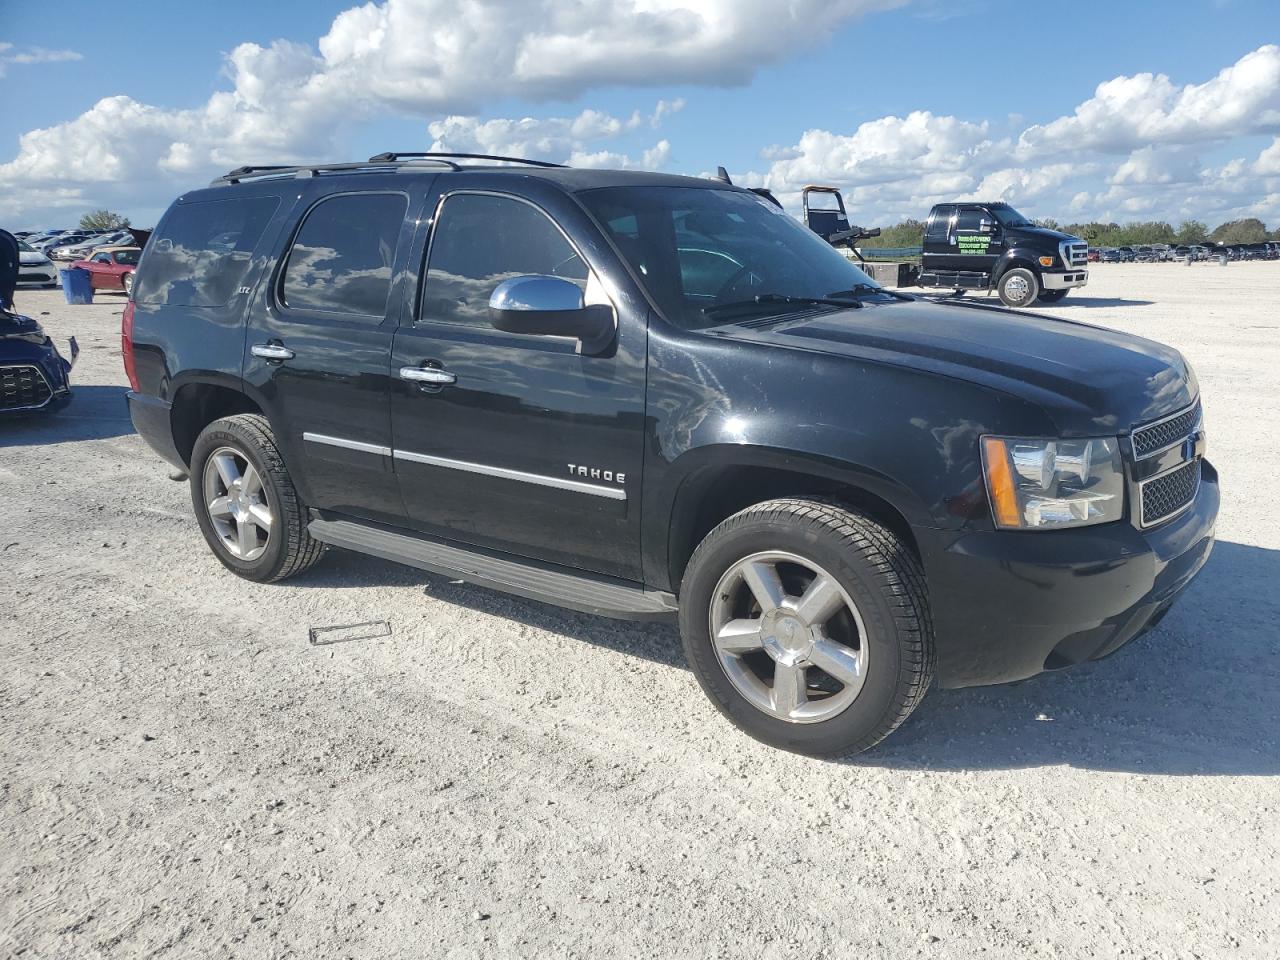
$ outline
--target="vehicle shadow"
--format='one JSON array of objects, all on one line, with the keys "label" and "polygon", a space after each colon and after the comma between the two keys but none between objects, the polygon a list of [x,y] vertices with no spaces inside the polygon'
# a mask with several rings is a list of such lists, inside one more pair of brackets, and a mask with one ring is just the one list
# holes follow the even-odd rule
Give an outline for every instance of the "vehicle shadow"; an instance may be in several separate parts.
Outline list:
[{"label": "vehicle shadow", "polygon": [[1054,304],[1040,304],[1040,306],[1054,307],[1073,306],[1088,308],[1113,307],[1129,307],[1153,305],[1156,301],[1111,297],[1097,297],[1071,296],[1066,299]]},{"label": "vehicle shadow", "polygon": [[[881,746],[843,763],[861,766],[924,770],[992,770],[1055,765],[1159,775],[1280,775],[1280,627],[1280,551],[1221,541],[1201,575],[1158,627],[1106,660],[1008,685],[960,690],[933,689],[910,720]],[[613,621],[514,597],[373,558],[337,551],[318,568],[292,582],[313,586],[354,586],[369,583],[419,585],[429,597],[669,666],[687,666],[675,626]]]},{"label": "vehicle shadow", "polygon": [[97,385],[78,385],[73,382],[71,399],[64,407],[50,412],[41,411],[0,417],[0,447],[44,445],[129,435],[135,432],[128,413],[125,397],[128,388],[121,386]]},{"label": "vehicle shadow", "polygon": [[1158,627],[1104,660],[1008,686],[932,691],[910,720],[879,748],[850,762],[856,765],[936,770],[1005,769],[1052,765],[1162,775],[1280,775],[1280,745],[1276,732],[1280,718],[1280,590],[1280,551],[1220,541],[1205,569]]}]

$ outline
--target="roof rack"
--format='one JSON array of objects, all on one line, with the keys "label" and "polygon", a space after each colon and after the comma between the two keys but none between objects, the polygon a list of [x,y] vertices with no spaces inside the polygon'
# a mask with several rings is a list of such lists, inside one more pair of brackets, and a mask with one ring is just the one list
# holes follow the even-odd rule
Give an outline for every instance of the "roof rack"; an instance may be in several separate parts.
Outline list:
[{"label": "roof rack", "polygon": [[562,168],[567,165],[552,162],[508,156],[450,152],[385,152],[371,157],[369,161],[374,163],[397,162],[402,158],[419,159],[461,159],[493,161],[520,164],[545,168]]},{"label": "roof rack", "polygon": [[460,171],[461,166],[444,158],[421,157],[401,160],[375,158],[369,161],[323,164],[281,165],[256,165],[239,167],[211,182],[211,186],[240,183],[245,180],[288,177],[305,178],[328,172],[352,172],[369,171],[391,167],[397,168],[425,163],[432,163]]}]

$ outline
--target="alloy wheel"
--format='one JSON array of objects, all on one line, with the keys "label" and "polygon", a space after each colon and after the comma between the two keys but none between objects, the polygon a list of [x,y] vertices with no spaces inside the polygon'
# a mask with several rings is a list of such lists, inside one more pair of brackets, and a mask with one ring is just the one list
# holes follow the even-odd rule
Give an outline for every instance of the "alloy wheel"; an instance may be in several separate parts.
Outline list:
[{"label": "alloy wheel", "polygon": [[863,621],[856,605],[835,577],[813,561],[791,553],[772,551],[753,554],[732,565],[722,576],[713,595],[710,613],[710,635],[720,664],[734,688],[756,708],[776,718],[793,723],[815,723],[831,719],[853,703],[865,683],[869,646]]},{"label": "alloy wheel", "polygon": [[258,471],[242,452],[232,447],[225,446],[217,449],[206,460],[203,479],[204,500],[210,521],[223,547],[233,556],[242,561],[253,561],[260,557],[268,545],[275,522],[275,514],[266,488]]}]

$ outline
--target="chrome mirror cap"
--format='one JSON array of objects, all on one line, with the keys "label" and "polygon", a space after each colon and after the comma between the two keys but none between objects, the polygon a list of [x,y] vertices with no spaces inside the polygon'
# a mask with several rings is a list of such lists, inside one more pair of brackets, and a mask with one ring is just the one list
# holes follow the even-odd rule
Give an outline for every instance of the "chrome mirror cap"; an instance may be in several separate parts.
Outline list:
[{"label": "chrome mirror cap", "polygon": [[490,298],[489,306],[492,311],[508,312],[513,311],[559,312],[580,310],[584,309],[584,298],[582,289],[575,283],[560,277],[544,275],[526,275],[512,278],[504,281],[495,288]]}]

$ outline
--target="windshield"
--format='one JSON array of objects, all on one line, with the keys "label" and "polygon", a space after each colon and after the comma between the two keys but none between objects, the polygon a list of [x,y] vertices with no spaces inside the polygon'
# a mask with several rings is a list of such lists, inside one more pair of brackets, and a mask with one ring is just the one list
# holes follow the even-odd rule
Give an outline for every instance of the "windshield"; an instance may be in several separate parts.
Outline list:
[{"label": "windshield", "polygon": [[990,208],[991,212],[1004,227],[1023,228],[1035,226],[1032,222],[1012,207],[1007,205],[992,205]]},{"label": "windshield", "polygon": [[880,291],[877,285],[851,261],[778,207],[750,192],[712,188],[651,186],[602,188],[577,194],[608,232],[666,318],[685,329],[696,329],[741,319],[793,313],[798,308],[796,300],[854,297]]},{"label": "windshield", "polygon": [[19,239],[18,242],[18,247],[21,252],[37,252],[34,248],[29,245],[26,241]]}]

